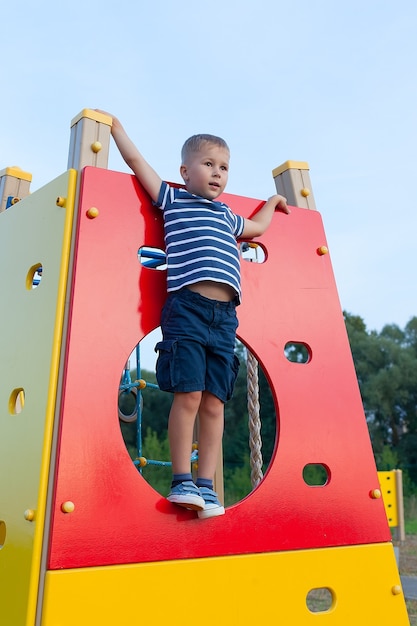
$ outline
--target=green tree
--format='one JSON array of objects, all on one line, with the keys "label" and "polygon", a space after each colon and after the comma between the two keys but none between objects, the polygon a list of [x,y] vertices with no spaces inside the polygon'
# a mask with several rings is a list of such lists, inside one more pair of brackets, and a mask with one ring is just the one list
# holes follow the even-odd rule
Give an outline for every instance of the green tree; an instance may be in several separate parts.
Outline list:
[{"label": "green tree", "polygon": [[345,321],[362,398],[376,459],[381,459],[388,445],[397,456],[399,466],[408,471],[413,481],[417,483],[417,318],[412,318],[403,331],[396,325],[386,325],[379,334],[374,331],[368,332],[362,318],[345,313]]}]

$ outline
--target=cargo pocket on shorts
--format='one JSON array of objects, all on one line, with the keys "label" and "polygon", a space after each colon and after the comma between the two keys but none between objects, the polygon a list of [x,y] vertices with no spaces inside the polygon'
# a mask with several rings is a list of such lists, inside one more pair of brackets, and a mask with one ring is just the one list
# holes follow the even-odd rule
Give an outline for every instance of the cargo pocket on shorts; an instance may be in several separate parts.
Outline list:
[{"label": "cargo pocket on shorts", "polygon": [[236,355],[234,355],[232,365],[230,369],[229,386],[229,388],[227,392],[227,396],[226,401],[230,400],[232,397],[235,384],[238,374],[240,365],[240,361]]},{"label": "cargo pocket on shorts", "polygon": [[157,343],[155,347],[155,352],[158,352],[158,356],[156,364],[156,376],[158,384],[161,390],[168,391],[173,391],[173,390],[177,383],[177,369],[175,366],[175,357],[177,349],[177,340],[164,340]]}]

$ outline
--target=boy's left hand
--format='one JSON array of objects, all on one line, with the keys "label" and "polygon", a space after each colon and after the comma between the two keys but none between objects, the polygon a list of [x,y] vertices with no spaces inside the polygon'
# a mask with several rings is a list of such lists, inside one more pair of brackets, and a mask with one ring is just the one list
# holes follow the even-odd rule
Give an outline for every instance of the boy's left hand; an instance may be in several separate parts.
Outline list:
[{"label": "boy's left hand", "polygon": [[287,204],[287,202],[286,198],[281,195],[276,194],[272,196],[268,199],[268,203],[270,201],[275,203],[275,211],[281,211],[287,214],[290,214],[290,210]]}]

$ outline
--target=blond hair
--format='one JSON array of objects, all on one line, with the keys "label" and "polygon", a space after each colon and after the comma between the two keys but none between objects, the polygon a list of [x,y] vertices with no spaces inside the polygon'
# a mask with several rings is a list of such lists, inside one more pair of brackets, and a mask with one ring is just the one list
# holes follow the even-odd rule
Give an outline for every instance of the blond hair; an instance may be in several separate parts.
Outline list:
[{"label": "blond hair", "polygon": [[209,143],[219,147],[226,149],[230,154],[230,150],[225,140],[217,136],[209,134],[198,134],[192,136],[186,140],[183,146],[181,151],[181,155],[182,163],[185,163],[192,153],[199,152],[202,148],[204,144]]}]

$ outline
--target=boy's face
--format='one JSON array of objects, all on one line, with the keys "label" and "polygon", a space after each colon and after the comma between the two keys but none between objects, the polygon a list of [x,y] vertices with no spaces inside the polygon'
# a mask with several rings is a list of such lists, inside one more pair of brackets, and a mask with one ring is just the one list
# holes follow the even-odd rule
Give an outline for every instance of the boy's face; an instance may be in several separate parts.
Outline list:
[{"label": "boy's face", "polygon": [[219,146],[206,142],[199,151],[191,153],[185,163],[181,165],[180,171],[187,190],[191,193],[210,200],[216,199],[225,189],[228,179],[229,163],[230,155],[228,150]]}]

